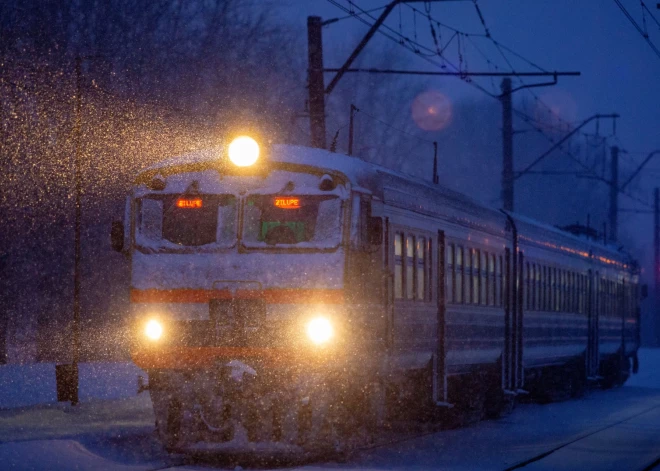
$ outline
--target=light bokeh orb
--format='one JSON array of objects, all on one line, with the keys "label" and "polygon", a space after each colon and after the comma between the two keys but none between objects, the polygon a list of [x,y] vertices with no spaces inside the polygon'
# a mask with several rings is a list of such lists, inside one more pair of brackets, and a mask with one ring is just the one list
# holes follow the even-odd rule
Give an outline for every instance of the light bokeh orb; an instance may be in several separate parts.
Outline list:
[{"label": "light bokeh orb", "polygon": [[539,97],[539,101],[534,104],[534,115],[536,124],[547,132],[563,134],[572,130],[574,123],[577,119],[578,115],[578,107],[576,101],[570,93],[560,88],[555,88],[543,92]]},{"label": "light bokeh orb", "polygon": [[418,95],[413,101],[411,108],[411,112],[412,118],[419,128],[426,131],[437,131],[446,128],[451,122],[453,113],[451,102],[447,96],[436,90],[429,90]]}]

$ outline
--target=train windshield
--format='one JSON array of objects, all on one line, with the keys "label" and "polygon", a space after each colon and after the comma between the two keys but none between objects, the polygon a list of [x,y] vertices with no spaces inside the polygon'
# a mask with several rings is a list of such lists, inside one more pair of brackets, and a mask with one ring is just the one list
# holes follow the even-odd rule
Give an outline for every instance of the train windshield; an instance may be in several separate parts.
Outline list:
[{"label": "train windshield", "polygon": [[247,247],[290,246],[301,248],[319,248],[324,249],[337,247],[341,240],[341,226],[340,222],[341,208],[341,201],[338,197],[329,195],[289,195],[285,196],[275,195],[250,195],[245,202],[245,208],[243,230],[243,242]]},{"label": "train windshield", "polygon": [[219,247],[227,247],[233,245],[236,239],[236,198],[232,195],[149,195],[138,200],[137,227],[136,241],[138,245],[167,250],[180,247],[198,246]]}]

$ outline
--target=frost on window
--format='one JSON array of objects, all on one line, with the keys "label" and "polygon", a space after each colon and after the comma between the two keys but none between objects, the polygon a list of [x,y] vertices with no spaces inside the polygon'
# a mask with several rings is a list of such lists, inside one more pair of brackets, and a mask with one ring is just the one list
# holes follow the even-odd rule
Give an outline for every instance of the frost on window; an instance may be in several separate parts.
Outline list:
[{"label": "frost on window", "polygon": [[208,250],[231,247],[235,243],[237,227],[237,199],[232,195],[203,194],[199,195],[176,194],[152,195],[139,200],[138,205],[136,242],[141,246],[152,251],[168,251],[203,246]]},{"label": "frost on window", "polygon": [[163,218],[163,202],[160,200],[147,198],[143,198],[140,202],[139,226],[139,234],[141,239],[149,241],[156,241],[160,240],[162,236]]},{"label": "frost on window", "polygon": [[236,211],[236,200],[233,198],[227,201],[225,205],[220,204],[218,207],[218,219],[216,239],[217,243],[224,246],[233,244],[236,237],[237,228],[236,225],[237,216]]},{"label": "frost on window", "polygon": [[332,245],[339,245],[341,233],[340,228],[340,223],[341,201],[337,198],[325,200],[319,203],[316,229],[312,241],[328,243]]}]

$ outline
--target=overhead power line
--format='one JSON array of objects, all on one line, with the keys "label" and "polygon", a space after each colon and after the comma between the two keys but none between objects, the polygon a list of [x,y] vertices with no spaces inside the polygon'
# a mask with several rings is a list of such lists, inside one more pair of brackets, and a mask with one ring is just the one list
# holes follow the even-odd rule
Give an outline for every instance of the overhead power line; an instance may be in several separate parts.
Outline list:
[{"label": "overhead power line", "polygon": [[624,14],[637,30],[649,45],[658,57],[660,58],[660,51],[650,39],[649,36],[643,29],[626,9],[624,5],[622,4],[620,0],[614,0],[614,1]]},{"label": "overhead power line", "polygon": [[[500,43],[493,37],[480,10],[476,0],[472,0],[483,27],[485,34],[473,34],[464,32],[456,28],[445,25],[430,15],[430,7],[425,8],[425,12],[405,3],[402,3],[416,13],[427,17],[431,26],[432,36],[434,40],[435,50],[420,43],[416,36],[412,39],[401,32],[401,20],[399,20],[399,32],[383,22],[383,18],[376,19],[368,10],[364,10],[354,2],[349,3],[354,10],[345,7],[336,0],[327,0],[332,4],[354,17],[371,28],[376,23],[380,24],[378,28],[374,31],[412,52],[431,64],[442,69],[449,66],[454,72],[441,75],[456,75],[466,80],[468,75],[462,67],[461,50],[459,48],[459,65],[452,63],[443,53],[455,37],[457,41],[462,37],[475,44],[471,37],[486,37],[491,41],[511,70],[507,75],[519,76],[512,63],[506,55],[505,51],[511,54],[541,72],[549,72],[539,65]],[[537,124],[536,120],[523,111],[513,108],[514,112],[529,125],[551,143],[555,145],[555,139],[550,136]],[[557,149],[561,151],[577,164],[596,178],[605,181],[603,177],[598,176],[593,169],[570,151],[558,144]],[[443,46],[434,32],[433,23],[446,27],[454,33]],[[493,98],[499,99],[499,94],[489,92],[481,85],[468,79],[467,83]],[[480,48],[475,47],[485,60],[489,68],[501,70]],[[530,90],[536,101],[552,112],[551,108]],[[573,124],[557,117],[559,121],[572,128]],[[525,88],[529,86],[518,76],[518,80]],[[645,204],[649,204],[631,195],[624,193],[628,196]],[[483,76],[500,75],[492,73],[482,73]],[[590,134],[583,132],[579,132],[587,138]],[[377,69],[369,69],[369,71],[376,73]],[[436,62],[435,57],[439,58],[442,62]],[[343,72],[351,69],[344,67]],[[367,18],[376,22],[371,23]],[[327,92],[332,89],[328,87]],[[615,134],[615,124],[613,128]]]}]

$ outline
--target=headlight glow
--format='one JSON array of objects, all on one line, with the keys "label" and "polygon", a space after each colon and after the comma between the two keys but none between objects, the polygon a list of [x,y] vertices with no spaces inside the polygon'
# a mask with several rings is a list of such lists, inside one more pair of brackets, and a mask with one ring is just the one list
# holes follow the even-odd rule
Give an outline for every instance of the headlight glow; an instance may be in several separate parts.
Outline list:
[{"label": "headlight glow", "polygon": [[154,341],[158,340],[162,336],[163,330],[161,323],[156,320],[151,319],[147,322],[144,333],[149,339]]},{"label": "headlight glow", "polygon": [[328,319],[324,317],[317,317],[308,322],[306,329],[307,334],[310,340],[317,345],[321,345],[326,343],[334,336],[334,330],[332,325]]},{"label": "headlight glow", "polygon": [[240,167],[245,167],[253,165],[259,157],[260,151],[259,145],[256,140],[248,136],[239,136],[230,143],[228,149],[228,155],[231,162]]}]

